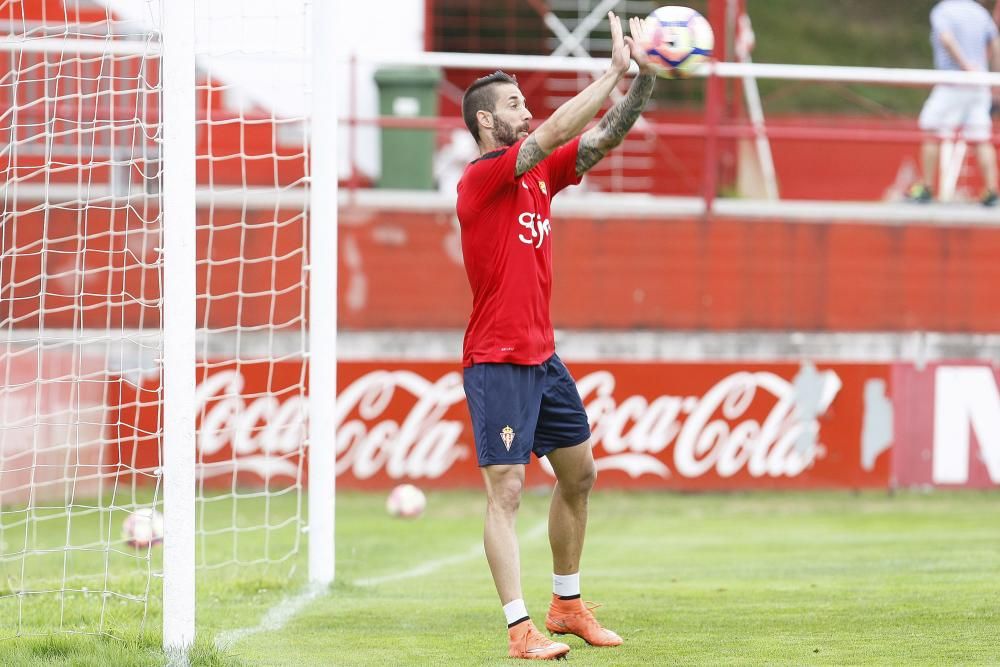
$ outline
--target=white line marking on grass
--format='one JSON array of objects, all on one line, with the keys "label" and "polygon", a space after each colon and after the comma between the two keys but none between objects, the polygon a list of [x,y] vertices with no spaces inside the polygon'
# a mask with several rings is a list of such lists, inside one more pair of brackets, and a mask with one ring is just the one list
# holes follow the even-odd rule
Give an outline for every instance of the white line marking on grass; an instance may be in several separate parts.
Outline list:
[{"label": "white line marking on grass", "polygon": [[257,633],[262,632],[280,630],[299,612],[313,600],[327,591],[328,587],[324,585],[314,585],[294,597],[286,598],[270,609],[257,626],[244,628],[223,632],[216,636],[215,643],[217,649],[224,650],[240,640]]},{"label": "white line marking on grass", "polygon": [[[217,635],[214,642],[217,650],[226,650],[234,644],[257,633],[280,630],[297,614],[317,597],[326,593],[329,587],[322,585],[316,585],[291,598],[286,598],[269,610],[258,625],[224,632]],[[381,576],[357,579],[354,585],[366,587],[427,575],[446,566],[461,563],[485,555],[482,543],[462,553],[443,558],[429,560],[409,570]],[[547,527],[547,521],[542,521],[521,536],[522,541],[530,541],[545,534]]]},{"label": "white line marking on grass", "polygon": [[[359,579],[354,582],[354,585],[366,587],[427,575],[446,566],[453,565],[484,556],[484,548],[481,543],[466,551],[466,552],[443,558],[426,561],[411,569],[386,575]],[[521,539],[525,541],[532,540],[546,533],[547,522],[543,521],[522,535]]]}]

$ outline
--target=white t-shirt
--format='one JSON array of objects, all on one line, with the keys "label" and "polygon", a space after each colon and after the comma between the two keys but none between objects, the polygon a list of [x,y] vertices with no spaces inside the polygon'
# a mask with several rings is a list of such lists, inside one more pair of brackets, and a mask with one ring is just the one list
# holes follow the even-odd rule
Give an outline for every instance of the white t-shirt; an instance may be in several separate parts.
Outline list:
[{"label": "white t-shirt", "polygon": [[932,29],[931,36],[935,68],[943,70],[957,70],[961,69],[941,43],[939,35],[943,32],[948,32],[954,37],[963,56],[980,71],[988,71],[988,44],[998,36],[998,28],[989,12],[975,0],[942,0],[931,10],[930,19]]}]

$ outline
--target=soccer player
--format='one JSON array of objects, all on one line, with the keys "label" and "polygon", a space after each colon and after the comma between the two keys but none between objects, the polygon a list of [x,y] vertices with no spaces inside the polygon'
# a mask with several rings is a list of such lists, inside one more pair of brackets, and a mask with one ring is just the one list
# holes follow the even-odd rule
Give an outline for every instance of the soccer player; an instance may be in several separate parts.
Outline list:
[{"label": "soccer player", "polygon": [[[630,37],[624,37],[619,19],[609,12],[612,41],[611,63],[608,70],[529,133],[530,114],[515,78],[499,71],[476,80],[465,92],[462,103],[464,121],[477,143],[481,156],[467,166],[458,184],[457,212],[461,227],[464,260],[473,295],[473,308],[463,345],[464,385],[487,495],[484,540],[486,555],[507,621],[510,657],[551,660],[565,655],[570,647],[543,636],[530,619],[521,591],[519,549],[514,525],[530,455],[547,456],[557,480],[551,501],[548,530],[553,560],[553,595],[544,627],[553,633],[577,635],[594,646],[617,646],[623,639],[601,626],[580,597],[580,562],[587,519],[588,497],[596,477],[588,420],[574,381],[555,352],[549,309],[552,282],[550,200],[563,189],[574,184],[610,150],[620,143],[650,98],[655,76],[642,49],[636,46],[643,24],[637,19],[630,19]],[[641,70],[627,93],[592,129],[583,132],[629,68],[631,57]]]},{"label": "soccer player", "polygon": [[[939,139],[948,139],[960,128],[966,141],[977,145],[976,153],[986,187],[979,201],[986,206],[995,206],[998,201],[998,176],[996,151],[992,143],[991,94],[989,86],[947,85],[935,85],[920,114],[919,125],[928,135],[922,146],[922,181],[913,186],[907,196],[909,200],[923,203],[933,201],[940,153]],[[991,63],[994,70],[1000,70],[1000,34],[992,16],[977,0],[940,0],[932,10],[930,16],[935,67],[940,70],[989,71]]]}]

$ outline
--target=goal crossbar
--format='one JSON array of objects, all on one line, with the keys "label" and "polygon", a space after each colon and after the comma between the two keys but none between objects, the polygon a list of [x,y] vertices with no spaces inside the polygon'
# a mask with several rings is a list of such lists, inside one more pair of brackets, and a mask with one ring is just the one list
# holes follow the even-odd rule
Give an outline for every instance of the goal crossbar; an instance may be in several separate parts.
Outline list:
[{"label": "goal crossbar", "polygon": [[45,53],[100,56],[145,56],[160,55],[162,50],[159,40],[152,32],[149,40],[115,39],[85,38],[61,35],[57,36],[28,37],[9,35],[0,37],[0,52]]}]

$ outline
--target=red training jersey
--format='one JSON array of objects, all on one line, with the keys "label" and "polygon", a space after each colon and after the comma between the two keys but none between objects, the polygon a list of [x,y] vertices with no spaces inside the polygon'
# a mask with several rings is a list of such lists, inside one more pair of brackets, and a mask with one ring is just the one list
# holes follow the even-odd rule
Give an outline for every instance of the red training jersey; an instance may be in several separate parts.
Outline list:
[{"label": "red training jersey", "polygon": [[519,178],[515,176],[516,161],[521,142],[484,155],[467,166],[457,186],[457,213],[461,227],[463,257],[473,296],[473,307],[464,341],[463,366],[486,362],[534,365],[542,363],[554,353],[554,336],[549,312],[552,280],[550,201],[561,189],[580,182],[576,172],[578,137],[555,151]]}]

